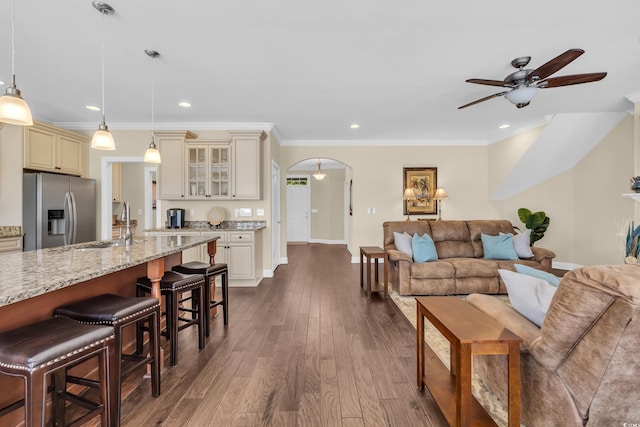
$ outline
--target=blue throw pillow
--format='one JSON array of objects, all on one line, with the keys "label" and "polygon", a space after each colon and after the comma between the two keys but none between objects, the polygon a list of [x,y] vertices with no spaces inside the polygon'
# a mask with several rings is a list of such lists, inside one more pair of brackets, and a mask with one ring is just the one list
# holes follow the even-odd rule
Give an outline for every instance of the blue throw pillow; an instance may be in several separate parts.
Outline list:
[{"label": "blue throw pillow", "polygon": [[524,274],[541,279],[545,280],[550,284],[556,287],[560,284],[560,278],[550,273],[535,268],[520,264],[515,263],[514,266],[518,273]]},{"label": "blue throw pillow", "polygon": [[509,233],[496,236],[492,236],[481,233],[481,238],[485,259],[510,260],[517,260],[519,259],[513,245],[513,234]]},{"label": "blue throw pillow", "polygon": [[413,260],[417,263],[421,263],[429,261],[434,261],[438,259],[436,248],[431,236],[425,233],[422,237],[415,233],[412,239]]}]

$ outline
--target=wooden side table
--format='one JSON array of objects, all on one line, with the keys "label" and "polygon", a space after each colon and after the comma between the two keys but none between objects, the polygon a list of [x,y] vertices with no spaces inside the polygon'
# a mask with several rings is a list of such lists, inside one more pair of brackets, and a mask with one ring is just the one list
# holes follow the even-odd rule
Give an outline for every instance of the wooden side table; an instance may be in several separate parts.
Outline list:
[{"label": "wooden side table", "polygon": [[[451,296],[441,297],[417,297],[417,371],[418,389],[423,390],[425,384],[451,426],[466,426],[475,425],[496,425],[484,408],[473,397],[471,389],[472,374],[471,369],[473,354],[506,354],[508,358],[508,426],[520,426],[520,345],[522,339],[504,327],[492,318],[472,305],[458,297]],[[433,362],[431,372],[425,372],[424,318],[426,317],[450,343],[450,372],[446,372],[446,368],[437,367]]]},{"label": "wooden side table", "polygon": [[[388,298],[388,279],[387,254],[382,248],[370,246],[360,246],[360,283],[361,287],[365,286],[364,274],[363,270],[365,265],[365,258],[367,271],[366,276],[366,283],[367,297],[370,298],[372,293],[380,292],[384,292],[384,298]],[[379,259],[383,259],[385,261],[383,267],[384,282],[382,285],[379,281]],[[374,276],[375,282],[372,283],[371,276],[371,260],[374,259]]]}]

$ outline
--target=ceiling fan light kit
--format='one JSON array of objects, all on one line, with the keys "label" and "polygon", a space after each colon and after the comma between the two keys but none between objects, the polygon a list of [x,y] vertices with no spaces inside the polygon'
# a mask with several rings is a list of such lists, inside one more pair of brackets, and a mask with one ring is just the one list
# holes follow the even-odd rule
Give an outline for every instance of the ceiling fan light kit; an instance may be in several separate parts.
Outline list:
[{"label": "ceiling fan light kit", "polygon": [[518,70],[508,75],[504,80],[472,79],[465,80],[470,83],[509,88],[510,90],[499,92],[458,107],[459,110],[496,97],[503,96],[518,108],[526,107],[534,97],[538,88],[542,89],[579,84],[602,80],[608,73],[602,72],[570,75],[550,78],[550,76],[570,63],[585,52],[581,49],[570,49],[534,70],[525,68],[531,60],[531,56],[518,57],[511,61],[511,65]]}]

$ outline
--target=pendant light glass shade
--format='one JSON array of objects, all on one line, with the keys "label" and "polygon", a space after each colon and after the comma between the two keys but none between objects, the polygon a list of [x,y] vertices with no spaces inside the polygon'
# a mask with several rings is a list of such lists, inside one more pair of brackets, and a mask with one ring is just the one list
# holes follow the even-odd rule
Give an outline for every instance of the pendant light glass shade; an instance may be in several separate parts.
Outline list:
[{"label": "pendant light glass shade", "polygon": [[[155,143],[153,134],[154,126],[154,69],[152,63],[151,82],[151,142],[145,153],[143,162],[161,164],[161,156],[159,151]],[[160,55],[157,51],[151,50],[145,50],[145,54],[147,54],[152,60]]]},{"label": "pendant light glass shade", "polygon": [[145,153],[144,158],[144,162],[151,163],[161,163],[161,158],[160,153],[155,144],[153,140],[152,140],[151,144],[150,144]]},{"label": "pendant light glass shade", "polygon": [[92,138],[91,144],[91,148],[103,150],[115,150],[115,143],[112,135],[109,131],[107,126],[103,120],[98,129],[94,134]]},{"label": "pendant light glass shade", "polygon": [[113,136],[109,131],[105,121],[105,53],[105,43],[104,38],[105,16],[113,14],[115,10],[109,5],[99,1],[95,1],[91,4],[102,14],[102,95],[102,122],[94,134],[91,143],[91,148],[102,150],[115,150],[115,142]]},{"label": "pendant light glass shade", "polygon": [[12,60],[12,82],[11,86],[7,88],[5,94],[0,97],[0,122],[22,126],[29,126],[33,125],[32,114],[25,100],[22,98],[20,90],[16,87],[15,80],[15,31],[14,8],[14,1],[12,0],[11,5],[11,38]]},{"label": "pendant light glass shade", "polygon": [[320,161],[318,161],[318,167],[317,172],[312,175],[316,180],[323,180],[326,176],[326,174],[322,173],[321,170],[320,165]]},{"label": "pendant light glass shade", "polygon": [[0,122],[22,126],[29,126],[33,125],[32,115],[28,106],[24,99],[21,97],[20,92],[15,85],[15,75],[14,77],[14,82],[6,91],[4,95],[0,97]]}]

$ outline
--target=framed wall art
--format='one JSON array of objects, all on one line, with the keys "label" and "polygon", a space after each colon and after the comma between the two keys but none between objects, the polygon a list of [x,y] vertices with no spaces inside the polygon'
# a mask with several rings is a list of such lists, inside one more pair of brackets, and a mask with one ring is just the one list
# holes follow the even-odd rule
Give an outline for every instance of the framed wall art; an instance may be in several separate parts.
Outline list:
[{"label": "framed wall art", "polygon": [[437,186],[437,167],[413,167],[409,168],[403,168],[403,190],[402,194],[406,188],[413,188],[417,198],[413,200],[406,200],[406,203],[403,203],[404,209],[404,215],[437,214],[437,202],[433,199]]}]

